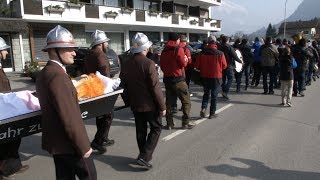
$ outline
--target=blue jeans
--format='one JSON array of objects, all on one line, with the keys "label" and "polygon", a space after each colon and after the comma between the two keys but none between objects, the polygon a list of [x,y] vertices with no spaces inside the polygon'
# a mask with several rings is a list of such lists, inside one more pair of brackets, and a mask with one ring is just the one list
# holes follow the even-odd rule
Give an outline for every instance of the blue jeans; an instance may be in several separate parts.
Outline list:
[{"label": "blue jeans", "polygon": [[210,114],[214,114],[216,110],[217,101],[218,91],[219,93],[219,88],[221,83],[221,79],[210,79],[208,78],[203,80],[203,88],[204,92],[202,101],[202,105],[201,108],[203,109],[207,109],[208,103],[211,94],[211,101],[210,110]]},{"label": "blue jeans", "polygon": [[236,77],[237,89],[240,89],[241,81],[243,73],[245,73],[245,83],[247,87],[249,85],[250,71],[250,65],[247,66],[244,66],[243,70],[241,72],[237,73],[237,72],[235,73]]},{"label": "blue jeans", "polygon": [[305,87],[305,81],[306,75],[306,71],[301,69],[295,69],[294,72],[294,83],[293,88],[294,94],[300,93],[304,91]]},{"label": "blue jeans", "polygon": [[229,90],[232,84],[232,83],[234,76],[234,69],[226,68],[228,69],[223,70],[222,84],[221,87],[223,92],[228,93],[229,93]]}]

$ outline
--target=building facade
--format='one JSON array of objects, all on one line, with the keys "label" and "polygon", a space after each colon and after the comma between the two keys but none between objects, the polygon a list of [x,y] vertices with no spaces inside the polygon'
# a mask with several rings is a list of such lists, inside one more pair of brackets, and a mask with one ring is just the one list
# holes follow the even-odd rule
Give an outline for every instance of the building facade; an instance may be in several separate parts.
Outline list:
[{"label": "building facade", "polygon": [[11,32],[4,27],[3,32],[0,36],[5,32],[12,48],[11,52],[12,58],[11,62],[6,64],[5,71],[22,71],[25,62],[34,60],[39,61],[48,61],[47,54],[41,51],[46,43],[46,35],[50,29],[59,24],[68,29],[73,34],[77,44],[81,47],[89,47],[90,43],[90,35],[97,29],[103,30],[111,40],[109,46],[118,53],[122,53],[130,48],[130,38],[137,32],[142,32],[146,34],[152,42],[167,41],[169,32],[185,33],[190,41],[196,41],[205,39],[211,32],[221,31],[221,20],[211,19],[211,6],[221,6],[221,0],[69,0],[7,0],[11,10],[10,16],[25,24],[28,30],[24,31]]},{"label": "building facade", "polygon": [[[319,41],[320,39],[320,19],[316,18],[308,21],[300,21],[302,20],[296,21],[286,22],[286,26],[282,23],[279,28],[279,30],[278,37],[283,38],[292,39],[291,36],[298,33],[303,33],[305,38],[309,40],[315,40]],[[284,30],[284,26],[286,29],[286,31],[285,32]]]}]

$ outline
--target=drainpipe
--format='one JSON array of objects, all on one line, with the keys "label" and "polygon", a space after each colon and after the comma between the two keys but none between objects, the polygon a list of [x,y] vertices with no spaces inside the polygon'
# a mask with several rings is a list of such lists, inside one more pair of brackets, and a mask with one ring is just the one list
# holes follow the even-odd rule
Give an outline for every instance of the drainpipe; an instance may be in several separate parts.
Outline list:
[{"label": "drainpipe", "polygon": [[25,60],[24,53],[23,44],[22,33],[19,33],[19,41],[20,45],[21,57],[22,69],[21,69],[22,71],[25,65]]},{"label": "drainpipe", "polygon": [[130,48],[130,43],[129,30],[125,30],[124,34],[125,38],[124,36],[124,41],[125,51],[129,50]]},{"label": "drainpipe", "polygon": [[160,42],[163,42],[164,40],[163,30],[162,32],[161,30],[160,35]]},{"label": "drainpipe", "polygon": [[21,17],[24,17],[24,7],[23,0],[20,0],[20,5]]}]

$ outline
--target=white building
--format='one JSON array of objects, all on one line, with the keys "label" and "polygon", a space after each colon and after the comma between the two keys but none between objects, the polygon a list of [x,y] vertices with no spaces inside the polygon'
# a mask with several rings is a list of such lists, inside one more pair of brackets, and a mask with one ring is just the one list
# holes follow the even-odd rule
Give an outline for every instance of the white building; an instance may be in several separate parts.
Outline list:
[{"label": "white building", "polygon": [[221,31],[221,20],[212,19],[211,14],[211,6],[221,6],[221,0],[79,0],[78,4],[71,3],[67,0],[8,0],[12,11],[11,16],[28,25],[28,32],[0,32],[0,36],[6,35],[11,38],[10,43],[13,47],[11,51],[12,57],[11,65],[7,64],[6,70],[21,71],[25,62],[31,60],[37,60],[44,61],[48,60],[47,55],[40,50],[45,46],[46,35],[50,29],[59,24],[71,31],[78,45],[84,47],[88,47],[91,42],[90,37],[91,33],[96,29],[104,30],[110,39],[110,46],[118,53],[122,53],[130,48],[130,39],[138,31],[146,34],[152,42],[162,41],[166,41],[168,37],[168,32],[175,32],[188,35],[187,36],[190,41],[198,41],[206,38],[210,32]]}]

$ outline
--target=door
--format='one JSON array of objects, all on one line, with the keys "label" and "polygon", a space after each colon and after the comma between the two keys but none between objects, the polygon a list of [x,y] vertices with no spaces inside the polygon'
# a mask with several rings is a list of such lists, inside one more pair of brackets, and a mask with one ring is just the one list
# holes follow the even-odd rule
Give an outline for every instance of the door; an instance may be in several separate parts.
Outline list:
[{"label": "door", "polygon": [[[12,48],[10,48],[8,50],[7,48],[8,54],[5,60],[1,60],[2,67],[5,72],[12,72],[13,70],[13,65],[14,65],[13,63]],[[11,39],[10,34],[4,33],[0,33],[0,37],[1,37],[5,40],[6,44],[10,46],[11,47]]]}]

